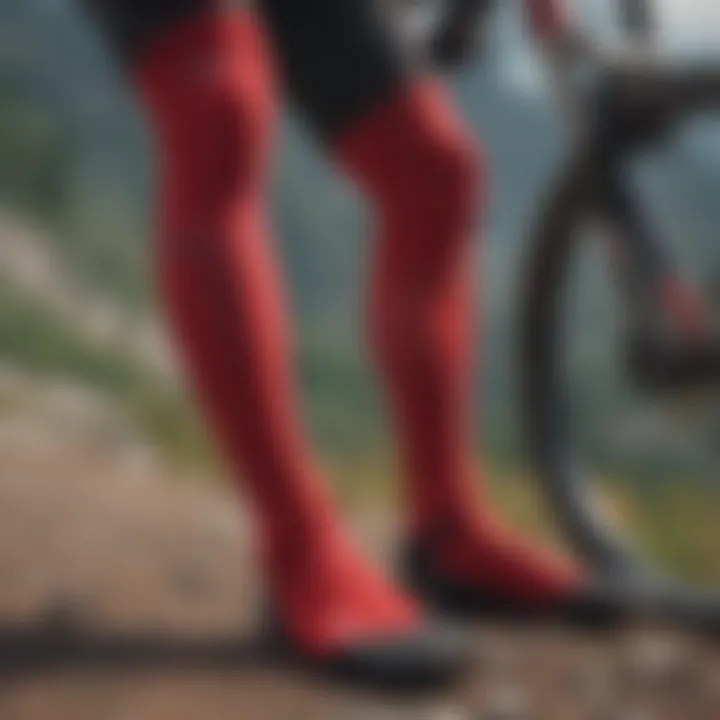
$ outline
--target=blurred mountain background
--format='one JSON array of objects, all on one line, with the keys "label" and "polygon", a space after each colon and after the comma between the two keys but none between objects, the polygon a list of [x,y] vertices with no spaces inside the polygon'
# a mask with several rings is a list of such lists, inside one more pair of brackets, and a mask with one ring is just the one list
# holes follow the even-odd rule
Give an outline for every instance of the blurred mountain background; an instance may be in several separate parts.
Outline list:
[{"label": "blurred mountain background", "polygon": [[[152,156],[147,132],[117,69],[89,25],[69,0],[2,0],[0,14],[0,364],[90,387],[122,406],[155,441],[180,452],[202,453],[197,426],[175,373],[157,313],[151,283],[151,240]],[[298,367],[305,399],[304,405],[316,437],[327,452],[353,456],[387,446],[382,417],[360,332],[369,222],[359,199],[324,160],[289,112],[282,123],[272,203],[282,262],[291,288],[292,310],[297,321]],[[485,62],[453,81],[453,90],[472,130],[482,137],[493,172],[491,214],[478,245],[477,272],[483,276],[484,374],[485,433],[496,456],[514,457],[519,451],[515,398],[513,394],[515,317],[522,256],[544,192],[563,158],[560,128],[548,99],[533,76],[533,61],[526,51],[515,9],[510,8],[501,18]],[[706,144],[687,154],[668,214],[683,228],[689,219],[706,240],[697,247],[713,248],[720,222],[717,192],[707,190],[720,180],[720,149],[709,158]]]}]

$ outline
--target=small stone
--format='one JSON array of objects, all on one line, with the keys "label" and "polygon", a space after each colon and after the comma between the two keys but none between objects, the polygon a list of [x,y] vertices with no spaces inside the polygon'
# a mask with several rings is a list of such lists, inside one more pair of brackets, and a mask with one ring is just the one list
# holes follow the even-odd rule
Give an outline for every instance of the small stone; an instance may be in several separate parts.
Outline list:
[{"label": "small stone", "polygon": [[41,620],[45,630],[58,635],[66,635],[75,633],[82,628],[91,612],[89,601],[85,598],[76,595],[66,594],[55,596],[47,602],[41,613]]},{"label": "small stone", "polygon": [[173,587],[183,598],[194,601],[198,600],[202,600],[210,596],[213,590],[213,582],[208,572],[202,567],[189,565],[177,568],[172,576],[172,583]]},{"label": "small stone", "polygon": [[563,688],[579,700],[597,702],[609,696],[613,691],[611,682],[606,669],[581,664],[569,669],[564,678]]},{"label": "small stone", "polygon": [[621,708],[619,709],[611,710],[598,715],[597,720],[655,720],[650,715],[640,710],[629,708]]},{"label": "small stone", "polygon": [[526,700],[522,691],[516,688],[510,687],[495,692],[489,699],[482,713],[478,716],[477,720],[527,720],[530,716]]},{"label": "small stone", "polygon": [[626,668],[630,679],[643,685],[663,688],[668,691],[680,691],[690,688],[697,679],[697,673],[688,656],[678,644],[667,639],[651,638],[636,642],[631,649]]},{"label": "small stone", "polygon": [[402,706],[382,706],[371,704],[359,704],[354,707],[349,708],[344,711],[342,720],[366,720],[370,718],[377,720],[468,720],[468,715],[463,713],[460,709],[443,705],[432,707],[419,707],[415,704],[406,707]]}]

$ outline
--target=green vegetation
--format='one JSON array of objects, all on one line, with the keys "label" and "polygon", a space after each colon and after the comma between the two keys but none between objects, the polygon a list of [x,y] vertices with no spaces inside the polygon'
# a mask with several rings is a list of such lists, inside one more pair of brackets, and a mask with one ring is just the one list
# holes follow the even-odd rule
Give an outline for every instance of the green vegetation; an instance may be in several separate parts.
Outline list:
[{"label": "green vegetation", "polygon": [[607,497],[615,524],[640,552],[674,577],[684,578],[690,582],[711,587],[720,585],[720,560],[717,555],[720,544],[720,525],[717,520],[720,509],[720,487],[695,483],[684,483],[678,478],[658,482],[654,485],[614,482],[607,485]]},{"label": "green vegetation", "polygon": [[65,171],[71,152],[71,144],[68,130],[34,104],[23,97],[17,86],[19,79],[7,76],[0,68],[0,200],[46,220],[56,219],[63,211],[67,200]]},{"label": "green vegetation", "polygon": [[106,395],[128,412],[148,438],[176,456],[185,459],[199,459],[206,454],[201,435],[185,400],[166,382],[141,366],[131,355],[120,347],[99,347],[86,339],[75,329],[62,321],[45,305],[15,289],[9,283],[0,283],[0,361],[17,365],[31,372],[84,384]]}]

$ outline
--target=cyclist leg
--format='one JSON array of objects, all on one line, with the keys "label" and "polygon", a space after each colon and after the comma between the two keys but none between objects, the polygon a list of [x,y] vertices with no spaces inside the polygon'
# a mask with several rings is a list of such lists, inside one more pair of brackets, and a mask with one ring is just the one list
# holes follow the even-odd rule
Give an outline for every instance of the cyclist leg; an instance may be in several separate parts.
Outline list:
[{"label": "cyclist leg", "polygon": [[469,414],[472,311],[471,242],[485,189],[484,163],[445,92],[422,64],[404,56],[387,25],[373,15],[375,4],[366,0],[315,0],[311,8],[300,8],[296,0],[262,0],[261,7],[273,37],[282,45],[281,68],[287,87],[304,117],[327,144],[335,158],[371,201],[378,225],[369,312],[369,331],[394,417],[406,478],[410,534],[430,561],[455,570],[455,580],[477,590],[478,596],[497,595],[530,605],[564,599],[579,580],[573,568],[519,540],[494,519],[486,498],[478,498],[470,444]]},{"label": "cyclist leg", "polygon": [[[156,3],[151,13],[145,0],[97,0],[92,8],[126,65],[149,116],[159,151],[160,184],[157,249],[158,280],[175,338],[203,410],[234,471],[254,503],[260,522],[263,556],[277,622],[299,656],[322,663],[343,663],[355,675],[431,682],[455,671],[464,659],[425,624],[415,606],[363,561],[346,538],[329,503],[295,412],[281,290],[268,233],[265,200],[266,168],[271,143],[275,101],[272,64],[264,30],[253,12],[224,10],[213,0]],[[367,647],[370,640],[378,646],[379,658]]]}]

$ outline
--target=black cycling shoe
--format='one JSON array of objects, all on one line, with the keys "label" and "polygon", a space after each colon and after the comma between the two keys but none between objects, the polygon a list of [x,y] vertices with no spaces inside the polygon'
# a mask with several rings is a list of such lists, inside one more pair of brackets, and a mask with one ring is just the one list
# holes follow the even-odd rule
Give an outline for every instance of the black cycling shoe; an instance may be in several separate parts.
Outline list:
[{"label": "black cycling shoe", "polygon": [[480,588],[475,585],[446,577],[433,561],[432,548],[437,546],[431,540],[419,540],[409,545],[402,560],[401,573],[408,590],[431,610],[445,616],[466,620],[486,620],[516,623],[548,623],[584,630],[607,630],[621,627],[630,621],[634,611],[634,603],[627,589],[620,586],[590,585],[579,587],[560,600],[549,603],[535,603],[500,592],[492,588]]},{"label": "black cycling shoe", "polygon": [[282,628],[280,623],[270,620],[267,624],[262,643],[271,660],[314,676],[366,690],[398,693],[441,690],[452,686],[463,679],[474,665],[474,654],[471,642],[467,635],[445,624],[427,622],[411,634],[359,642],[340,648],[323,656],[314,656],[301,649]]}]

